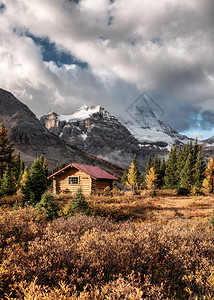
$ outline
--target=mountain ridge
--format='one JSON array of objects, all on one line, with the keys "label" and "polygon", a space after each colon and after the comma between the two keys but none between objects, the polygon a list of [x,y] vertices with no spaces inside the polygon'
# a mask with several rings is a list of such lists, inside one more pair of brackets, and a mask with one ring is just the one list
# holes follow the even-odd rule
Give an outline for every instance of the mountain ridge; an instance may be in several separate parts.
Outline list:
[{"label": "mountain ridge", "polygon": [[55,167],[56,163],[62,163],[63,161],[66,163],[77,162],[85,164],[94,165],[94,164],[103,168],[107,171],[114,172],[118,175],[122,176],[123,168],[106,162],[105,162],[82,151],[77,147],[73,145],[69,145],[64,141],[44,127],[31,110],[11,93],[0,88],[0,121],[4,123],[5,127],[8,128],[8,136],[14,146],[16,152],[20,151],[21,157],[26,164],[29,165],[33,162],[36,157],[42,154],[47,158],[50,168]]}]

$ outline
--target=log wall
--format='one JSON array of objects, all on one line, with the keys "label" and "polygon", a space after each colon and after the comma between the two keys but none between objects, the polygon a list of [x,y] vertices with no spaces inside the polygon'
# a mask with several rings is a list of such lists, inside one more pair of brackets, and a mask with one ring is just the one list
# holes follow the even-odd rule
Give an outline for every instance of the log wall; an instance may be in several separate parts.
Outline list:
[{"label": "log wall", "polygon": [[[71,193],[75,194],[81,186],[82,191],[84,195],[89,195],[91,192],[91,180],[90,176],[83,172],[74,168],[73,168],[69,170],[66,170],[66,172],[61,174],[55,178],[56,182],[56,193],[64,192],[65,193]],[[78,176],[79,178],[79,184],[69,184],[69,176]]]}]

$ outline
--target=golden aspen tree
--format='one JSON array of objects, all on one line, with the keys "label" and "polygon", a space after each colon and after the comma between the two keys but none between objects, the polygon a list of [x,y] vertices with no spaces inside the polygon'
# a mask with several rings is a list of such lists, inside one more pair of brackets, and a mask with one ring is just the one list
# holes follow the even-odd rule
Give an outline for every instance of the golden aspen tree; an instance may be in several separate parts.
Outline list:
[{"label": "golden aspen tree", "polygon": [[213,192],[214,184],[214,162],[213,157],[208,163],[208,164],[205,171],[206,178],[204,179],[202,187],[203,187],[203,190],[205,194]]},{"label": "golden aspen tree", "polygon": [[145,180],[147,188],[150,190],[154,190],[156,185],[157,175],[155,172],[155,169],[152,167],[151,167],[148,174],[146,176],[146,180]]}]

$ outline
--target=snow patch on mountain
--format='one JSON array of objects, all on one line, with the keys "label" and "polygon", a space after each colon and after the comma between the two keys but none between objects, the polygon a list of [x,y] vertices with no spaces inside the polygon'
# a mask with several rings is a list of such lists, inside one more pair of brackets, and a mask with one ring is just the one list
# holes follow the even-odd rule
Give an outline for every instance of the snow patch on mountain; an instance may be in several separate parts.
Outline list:
[{"label": "snow patch on mountain", "polygon": [[87,105],[83,105],[80,109],[73,114],[71,115],[58,115],[58,119],[61,121],[70,122],[72,122],[84,120],[92,116],[93,114],[98,113],[103,110],[105,109],[100,106],[94,106],[88,107]]}]

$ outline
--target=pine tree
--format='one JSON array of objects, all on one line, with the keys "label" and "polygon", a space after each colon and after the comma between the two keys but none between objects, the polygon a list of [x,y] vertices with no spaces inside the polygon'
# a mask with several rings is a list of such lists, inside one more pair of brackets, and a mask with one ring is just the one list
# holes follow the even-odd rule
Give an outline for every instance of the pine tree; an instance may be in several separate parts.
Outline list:
[{"label": "pine tree", "polygon": [[151,167],[149,172],[146,176],[145,183],[146,181],[146,185],[149,190],[154,190],[156,186],[157,174],[156,175],[154,167]]},{"label": "pine tree", "polygon": [[135,167],[135,169],[137,176],[137,187],[136,185],[137,189],[138,189],[140,185],[140,178],[141,174],[139,170],[139,167],[137,159],[136,154],[134,154],[133,163]]},{"label": "pine tree", "polygon": [[193,185],[193,167],[194,169],[193,156],[191,151],[190,151],[186,162],[184,167],[182,171],[181,170],[180,179],[180,187],[186,189],[188,191],[190,191]]},{"label": "pine tree", "polygon": [[201,156],[200,149],[198,149],[196,161],[195,166],[194,164],[193,175],[194,186],[197,194],[200,190],[202,186],[203,181],[205,177],[205,164]]},{"label": "pine tree", "polygon": [[81,187],[77,192],[76,197],[72,200],[71,205],[71,213],[72,215],[76,213],[83,213],[88,214],[90,213],[90,209],[84,195],[83,195]]},{"label": "pine tree", "polygon": [[24,163],[21,159],[20,156],[20,152],[18,152],[13,158],[11,164],[11,171],[13,175],[16,182],[17,190],[20,186],[20,181],[24,171]]},{"label": "pine tree", "polygon": [[37,210],[41,210],[43,207],[45,210],[45,212],[48,220],[52,220],[57,217],[58,217],[58,211],[59,209],[57,205],[54,201],[54,197],[50,194],[48,193],[44,193],[42,196],[41,200],[36,206]]},{"label": "pine tree", "polygon": [[139,188],[142,189],[145,187],[145,183],[144,174],[142,173],[139,178]]},{"label": "pine tree", "polygon": [[164,184],[164,180],[166,168],[165,158],[163,158],[160,166],[160,171],[159,175],[160,173],[159,177],[158,186],[160,188],[162,188]]},{"label": "pine tree", "polygon": [[4,123],[0,123],[0,178],[2,178],[5,170],[8,165],[9,167],[12,161],[13,157],[12,153],[14,152],[13,146],[7,136],[8,132],[8,129],[5,128],[3,124]]},{"label": "pine tree", "polygon": [[178,186],[179,184],[180,176],[181,172],[185,165],[186,160],[184,158],[184,151],[183,153],[182,149],[180,145],[178,149],[177,160],[177,166],[176,175],[178,179]]},{"label": "pine tree", "polygon": [[156,155],[155,156],[152,162],[152,166],[154,169],[156,173],[157,174],[159,170],[159,162]]},{"label": "pine tree", "polygon": [[193,159],[194,165],[196,163],[198,155],[198,153],[201,153],[201,147],[202,146],[198,145],[198,140],[196,137],[193,147],[193,151],[192,149],[193,153]]},{"label": "pine tree", "polygon": [[189,143],[188,143],[184,145],[183,155],[183,159],[185,163],[187,159],[190,151],[190,147]]},{"label": "pine tree", "polygon": [[47,172],[46,168],[44,164],[44,159],[40,157],[36,159],[32,165],[26,181],[25,186],[22,187],[22,190],[23,200],[28,202],[33,205],[36,205],[41,199],[42,194],[47,190]]},{"label": "pine tree", "polygon": [[172,189],[177,188],[178,181],[177,174],[177,159],[176,150],[176,146],[173,147],[170,152],[168,161],[166,167],[164,182],[165,182],[165,187],[168,189]]},{"label": "pine tree", "polygon": [[150,173],[149,172],[152,166],[152,163],[150,153],[147,161],[146,170],[146,175]]},{"label": "pine tree", "polygon": [[11,195],[15,194],[17,189],[16,188],[16,183],[12,174],[9,167],[7,166],[2,179],[1,182],[1,195]]},{"label": "pine tree", "polygon": [[160,188],[160,179],[161,181],[160,174],[160,161],[158,160],[156,154],[152,162],[152,166],[154,169],[155,173],[157,177],[156,182],[156,187],[159,188]]}]

